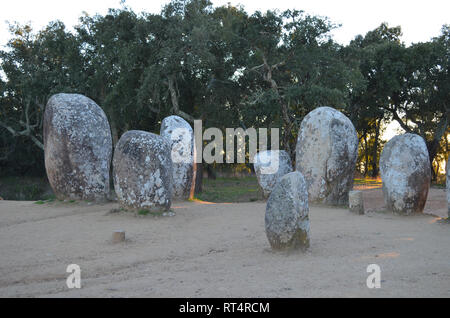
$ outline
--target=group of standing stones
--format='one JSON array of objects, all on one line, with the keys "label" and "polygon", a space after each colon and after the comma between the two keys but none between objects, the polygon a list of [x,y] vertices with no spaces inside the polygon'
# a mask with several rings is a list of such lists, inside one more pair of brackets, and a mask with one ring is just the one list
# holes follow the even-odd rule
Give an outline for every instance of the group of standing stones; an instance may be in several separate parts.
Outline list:
[{"label": "group of standing stones", "polygon": [[[266,151],[256,155],[254,161],[254,167],[261,187],[265,195],[269,196],[266,208],[266,232],[269,242],[274,249],[298,249],[305,250],[309,245],[310,236],[309,221],[309,209],[308,202],[321,203],[332,205],[343,205],[348,203],[348,194],[352,187],[357,158],[358,140],[355,128],[349,119],[339,111],[329,107],[320,107],[311,112],[304,118],[299,131],[296,149],[296,171],[292,172],[292,165],[289,155],[284,151]],[[272,169],[279,166],[278,170]]]},{"label": "group of standing stones", "polygon": [[[330,107],[320,107],[309,113],[301,123],[296,149],[296,173],[291,173],[289,156],[283,151],[265,151],[255,156],[254,165],[260,186],[269,198],[266,209],[266,233],[272,247],[276,249],[303,249],[309,245],[308,202],[330,205],[350,205],[351,210],[359,214],[365,213],[361,191],[352,191],[358,151],[358,139],[356,131],[350,120],[340,112]],[[384,147],[380,160],[380,167],[383,184],[383,191],[386,207],[393,212],[406,215],[423,212],[431,180],[431,173],[427,148],[423,138],[414,134],[405,134],[393,138]],[[272,166],[267,163],[268,159],[280,161],[280,169],[264,174],[264,166]],[[447,200],[450,207],[450,183],[449,179],[450,169],[447,169]],[[261,164],[262,158],[266,160],[264,165]],[[303,182],[306,187],[300,186]]]},{"label": "group of standing stones", "polygon": [[[99,202],[107,199],[110,189],[110,168],[112,152],[112,141],[109,123],[103,110],[91,99],[79,94],[56,94],[49,99],[44,116],[44,147],[45,165],[48,178],[57,198],[62,199],[86,200]],[[135,130],[126,132],[119,140],[114,151],[113,166],[114,187],[120,204],[123,208],[135,210],[144,209],[151,211],[166,211],[170,209],[172,199],[188,199],[194,174],[194,138],[191,126],[181,118],[176,116],[171,116],[162,121],[161,135]],[[175,151],[178,155],[177,160],[172,163],[172,156]],[[182,128],[184,137],[180,138],[178,128]]]},{"label": "group of standing stones", "polygon": [[[299,131],[296,152],[296,171],[292,172],[292,164],[289,156],[285,151],[273,150],[258,153],[254,159],[254,165],[259,183],[268,201],[266,209],[266,234],[273,249],[306,249],[309,245],[309,202],[337,205],[347,205],[353,180],[357,157],[358,139],[354,126],[346,116],[331,107],[321,107],[312,111],[304,118]],[[49,99],[44,116],[44,147],[45,165],[49,181],[57,197],[62,199],[105,201],[109,193],[109,176],[112,152],[112,141],[109,123],[103,110],[91,99],[79,94],[56,94]],[[113,164],[114,186],[120,204],[127,209],[146,209],[152,211],[168,211],[172,198],[183,199],[189,198],[195,173],[194,154],[194,136],[191,126],[179,116],[169,116],[162,121],[160,135],[142,131],[129,131],[121,137],[114,152]],[[410,214],[423,211],[429,189],[431,174],[427,149],[423,139],[413,133],[392,138],[384,147],[380,160],[380,166],[384,195],[387,207],[397,213]],[[447,198],[450,207],[449,168],[447,174]]]}]

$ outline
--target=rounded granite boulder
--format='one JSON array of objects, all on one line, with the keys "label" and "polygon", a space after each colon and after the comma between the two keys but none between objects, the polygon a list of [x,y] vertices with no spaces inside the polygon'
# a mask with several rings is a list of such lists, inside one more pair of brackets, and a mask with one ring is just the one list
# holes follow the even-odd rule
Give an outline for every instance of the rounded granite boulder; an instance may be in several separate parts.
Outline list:
[{"label": "rounded granite boulder", "polygon": [[45,165],[48,179],[56,197],[62,200],[67,199],[97,201],[104,201],[109,194],[110,184],[110,169],[112,150],[112,143],[110,127],[106,116],[102,109],[93,101],[87,97],[77,94],[57,94],[50,98],[45,109],[43,127]]},{"label": "rounded granite boulder", "polygon": [[408,215],[423,212],[429,190],[431,178],[431,172],[428,151],[425,142],[422,137],[415,134],[407,134],[396,136],[385,145],[380,158],[380,171],[383,184],[382,188],[387,209],[399,214]]},{"label": "rounded granite boulder", "polygon": [[449,167],[450,161],[450,156],[447,162],[446,169],[447,169],[446,174],[446,184],[447,200],[447,204],[448,214],[449,220],[450,218],[450,165]]},{"label": "rounded granite boulder", "polygon": [[286,174],[280,179],[271,193],[267,203],[265,217],[265,227],[267,237],[272,248],[276,250],[305,250],[309,247],[310,241],[310,228],[308,198],[307,185],[301,173],[297,171]]},{"label": "rounded granite boulder", "polygon": [[265,150],[267,151],[262,151],[256,154],[253,161],[254,168],[257,178],[259,185],[263,191],[264,197],[268,197],[274,188],[277,182],[285,175],[293,171],[292,164],[291,160],[287,152],[283,150]]},{"label": "rounded granite boulder", "polygon": [[129,131],[122,135],[116,146],[114,154],[113,163],[114,185],[118,200],[121,206],[126,209],[133,210],[147,210],[153,212],[161,212],[168,211],[171,205],[172,191],[172,161],[170,155],[170,145],[167,139],[155,134],[143,131],[134,131]]},{"label": "rounded granite boulder", "polygon": [[310,202],[332,205],[348,205],[348,192],[352,189],[358,151],[358,140],[356,131],[351,121],[342,113],[330,107],[319,107],[308,114],[301,123],[296,148],[296,170],[301,172],[307,181]]},{"label": "rounded granite boulder", "polygon": [[171,154],[173,165],[173,199],[188,199],[190,196],[194,173],[194,133],[189,123],[179,116],[170,116],[163,119],[160,131],[160,135],[168,139],[171,146]]}]

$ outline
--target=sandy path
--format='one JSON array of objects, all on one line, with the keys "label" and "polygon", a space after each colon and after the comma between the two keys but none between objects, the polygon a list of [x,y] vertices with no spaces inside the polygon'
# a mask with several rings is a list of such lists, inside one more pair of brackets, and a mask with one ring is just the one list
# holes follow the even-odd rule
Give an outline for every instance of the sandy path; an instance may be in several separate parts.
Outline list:
[{"label": "sandy path", "polygon": [[[424,209],[424,213],[444,218],[448,216],[447,208],[446,189],[432,188],[429,191],[426,204]],[[385,207],[383,195],[381,188],[376,189],[363,190],[365,210],[374,211],[381,211],[385,210]]]},{"label": "sandy path", "polygon": [[[264,231],[264,203],[217,204],[209,205],[190,202],[174,203],[175,217],[166,218],[136,217],[121,213],[107,214],[116,204],[98,205],[59,203],[39,205],[28,202],[0,201],[0,296],[77,297],[161,297],[308,297],[323,296],[364,297],[401,296],[450,297],[450,226],[435,222],[436,218],[428,216],[400,217],[385,213],[373,213],[363,216],[354,215],[343,209],[311,207],[312,241],[311,250],[305,254],[293,254],[275,253],[270,250]],[[382,271],[382,289],[372,291],[366,287],[366,267],[372,263],[380,264]],[[82,272],[82,289],[70,291],[66,286],[66,266],[73,263],[80,265]],[[125,243],[113,244],[109,241],[112,231],[124,228],[128,239]]]}]

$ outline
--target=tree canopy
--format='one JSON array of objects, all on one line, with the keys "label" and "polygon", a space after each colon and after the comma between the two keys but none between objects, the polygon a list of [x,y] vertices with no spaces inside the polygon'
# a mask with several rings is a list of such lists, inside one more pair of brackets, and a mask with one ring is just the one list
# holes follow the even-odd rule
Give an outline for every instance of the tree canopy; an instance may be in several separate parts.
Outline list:
[{"label": "tree canopy", "polygon": [[401,41],[401,28],[384,24],[364,35],[359,35],[348,45],[339,45],[329,34],[337,26],[326,18],[315,16],[296,10],[257,12],[250,14],[243,8],[229,5],[214,8],[209,0],[173,0],[164,7],[160,14],[136,13],[129,8],[111,9],[106,15],[82,16],[72,32],[60,21],[51,22],[42,30],[34,31],[30,25],[10,24],[11,37],[6,48],[0,51],[0,174],[43,173],[42,118],[47,101],[54,93],[81,93],[91,98],[103,108],[110,121],[114,144],[126,130],[137,129],[157,132],[162,118],[175,113],[192,123],[194,119],[203,119],[203,127],[282,128],[281,147],[293,155],[299,125],[305,115],[314,108],[326,105],[339,109],[351,119],[357,129],[360,140],[359,168],[361,173],[377,176],[379,155],[383,144],[381,137],[388,122],[395,121],[407,132],[417,133],[426,139],[432,165],[446,157],[450,93],[449,63],[450,55],[450,26],[443,26],[441,34],[427,42],[406,46]]}]

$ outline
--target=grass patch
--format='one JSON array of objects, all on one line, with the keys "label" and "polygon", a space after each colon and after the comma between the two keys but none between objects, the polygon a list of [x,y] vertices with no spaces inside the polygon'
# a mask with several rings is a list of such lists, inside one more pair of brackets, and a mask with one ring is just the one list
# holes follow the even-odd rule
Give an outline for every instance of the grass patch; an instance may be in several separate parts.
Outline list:
[{"label": "grass patch", "polygon": [[355,178],[354,181],[354,185],[366,185],[381,186],[382,184],[382,182],[380,178],[376,179],[372,178]]},{"label": "grass patch", "polygon": [[228,202],[254,202],[263,199],[263,194],[259,187],[256,176],[250,176],[248,177],[236,178],[231,177],[212,179],[203,179],[203,192],[197,195],[196,198],[203,201],[219,203]]},{"label": "grass patch", "polygon": [[431,186],[433,188],[442,189],[446,189],[446,183],[432,183]]},{"label": "grass patch", "polygon": [[1,197],[5,200],[30,201],[45,201],[52,196],[52,191],[48,182],[46,178],[30,177],[2,177],[0,180],[0,193]]},{"label": "grass patch", "polygon": [[138,211],[137,214],[143,216],[147,216],[160,217],[164,216],[164,214],[168,212],[164,211],[151,211],[146,209],[142,209]]},{"label": "grass patch", "polygon": [[138,211],[138,215],[146,216],[147,215],[151,212],[150,211],[145,209],[142,209]]}]

